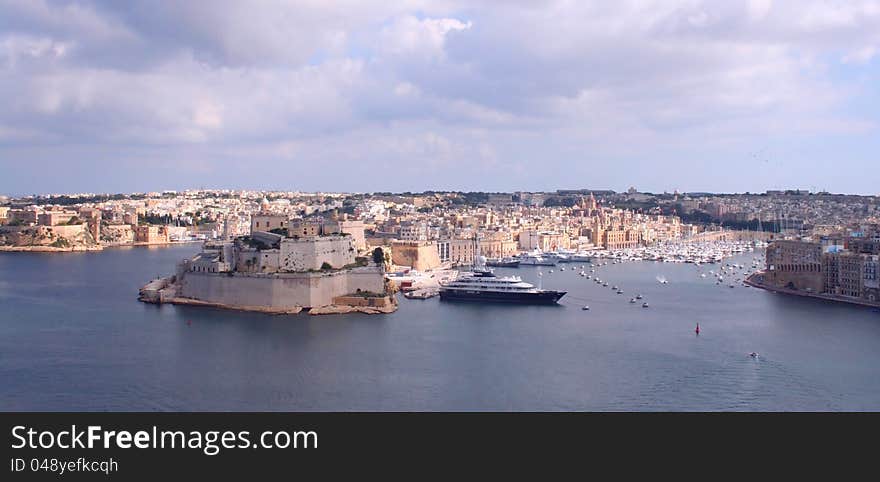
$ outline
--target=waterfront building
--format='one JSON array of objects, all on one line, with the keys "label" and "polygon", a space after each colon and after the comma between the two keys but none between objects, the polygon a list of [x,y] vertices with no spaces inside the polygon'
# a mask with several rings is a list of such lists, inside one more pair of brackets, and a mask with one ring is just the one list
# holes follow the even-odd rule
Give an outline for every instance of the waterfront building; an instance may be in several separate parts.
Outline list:
[{"label": "waterfront building", "polygon": [[641,235],[634,229],[626,228],[622,225],[616,226],[611,229],[602,231],[602,244],[606,249],[613,250],[629,249],[638,247],[641,243]]},{"label": "waterfront building", "polygon": [[473,239],[463,239],[455,238],[446,240],[449,255],[447,261],[449,261],[456,265],[471,265],[474,263],[474,259],[476,252]]},{"label": "waterfront building", "polygon": [[441,265],[439,252],[434,242],[428,241],[401,241],[392,242],[392,261],[393,265],[410,267],[418,271],[426,271],[436,268]]},{"label": "waterfront building", "polygon": [[[816,242],[789,240],[776,240],[766,247],[766,269],[763,281],[773,287],[818,294],[826,294],[851,299],[873,302],[880,301],[880,279],[878,279],[878,265],[880,265],[880,255],[870,254],[841,249],[839,245],[833,244],[826,245]],[[865,246],[848,240],[847,246]]]},{"label": "waterfront building", "polygon": [[480,255],[489,258],[501,258],[515,255],[517,251],[517,242],[513,240],[509,233],[499,232],[492,232],[479,239],[480,251]]},{"label": "waterfront building", "polygon": [[144,225],[134,227],[134,240],[136,243],[155,244],[162,244],[170,242],[169,232],[166,226]]},{"label": "waterfront building", "polygon": [[439,258],[441,262],[450,262],[450,253],[449,249],[450,245],[450,241],[447,239],[445,240],[438,240],[436,243]]},{"label": "waterfront building", "polygon": [[534,229],[528,229],[519,233],[519,245],[520,249],[528,251],[539,249],[543,251],[555,251],[559,249],[568,249],[570,246],[570,239],[567,234],[553,231],[541,231]]},{"label": "waterfront building", "polygon": [[38,214],[37,224],[43,226],[55,226],[67,224],[73,220],[78,221],[76,218],[78,213],[74,211],[60,210],[48,210]]},{"label": "waterfront building", "polygon": [[822,263],[822,247],[819,243],[805,242],[790,240],[780,240],[772,243],[766,248],[767,281],[776,287],[819,293],[823,291]]},{"label": "waterfront building", "polygon": [[384,277],[384,263],[377,264],[368,258],[358,258],[352,236],[343,234],[321,235],[295,238],[273,233],[257,231],[246,237],[223,243],[206,243],[202,252],[180,264],[168,294],[162,294],[160,298],[181,298],[181,302],[192,300],[245,309],[286,310],[321,307],[337,304],[381,306],[386,307],[394,302],[387,297],[388,290]]}]

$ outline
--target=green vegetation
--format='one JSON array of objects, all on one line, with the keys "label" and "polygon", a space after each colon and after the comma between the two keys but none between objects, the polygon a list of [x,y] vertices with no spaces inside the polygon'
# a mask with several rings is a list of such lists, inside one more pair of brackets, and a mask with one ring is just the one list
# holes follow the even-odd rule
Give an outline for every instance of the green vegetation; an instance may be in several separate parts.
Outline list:
[{"label": "green vegetation", "polygon": [[354,296],[366,298],[378,298],[383,297],[386,295],[382,293],[377,293],[369,291],[363,291],[359,289],[353,294],[349,296]]},{"label": "green vegetation", "polygon": [[82,224],[82,221],[76,216],[75,216],[68,220],[66,224],[69,225],[77,225]]},{"label": "green vegetation", "polygon": [[321,270],[329,270],[333,269],[332,265],[331,265],[327,262],[323,262],[321,268]]},{"label": "green vegetation", "polygon": [[162,215],[149,214],[145,215],[138,215],[138,224],[164,225],[168,225],[173,223],[174,219],[170,214]]},{"label": "green vegetation", "polygon": [[275,234],[286,236],[288,232],[286,228],[274,228],[269,231],[269,232]]},{"label": "green vegetation", "polygon": [[454,205],[467,205],[476,206],[488,202],[489,194],[481,192],[466,192],[468,193],[459,192],[457,196],[450,199],[450,202]]},{"label": "green vegetation", "polygon": [[384,250],[380,247],[378,247],[373,250],[372,254],[372,258],[374,263],[380,265],[384,264]]},{"label": "green vegetation", "polygon": [[572,207],[579,203],[579,198],[575,197],[552,196],[545,199],[543,205],[546,207]]},{"label": "green vegetation", "polygon": [[50,244],[51,247],[60,248],[68,248],[70,247],[70,243],[66,238],[60,237]]},{"label": "green vegetation", "polygon": [[754,219],[747,221],[721,220],[706,212],[697,210],[687,213],[683,212],[682,205],[676,204],[674,208],[664,208],[662,213],[667,215],[675,213],[681,219],[682,223],[688,224],[707,225],[720,225],[726,228],[737,230],[743,230],[758,231],[759,225],[763,231],[770,232],[779,232],[779,226],[772,222],[768,222],[760,223],[758,219]]},{"label": "green vegetation", "polygon": [[122,200],[126,199],[137,200],[141,200],[146,198],[145,194],[103,194],[99,195],[84,197],[73,197],[65,195],[55,196],[36,196],[27,202],[37,205],[42,205],[51,204],[65,206],[86,203],[97,203],[112,200]]},{"label": "green vegetation", "polygon": [[254,239],[249,236],[244,236],[239,239],[242,243],[259,251],[271,249],[271,246],[268,245],[261,241]]}]

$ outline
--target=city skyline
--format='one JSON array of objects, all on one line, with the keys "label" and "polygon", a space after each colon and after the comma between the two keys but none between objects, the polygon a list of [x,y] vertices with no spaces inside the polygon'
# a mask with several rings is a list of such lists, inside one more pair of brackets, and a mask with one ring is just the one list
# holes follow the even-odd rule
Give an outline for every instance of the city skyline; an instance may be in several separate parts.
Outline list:
[{"label": "city skyline", "polygon": [[642,192],[758,192],[793,189],[877,196],[880,95],[880,2],[806,2],[755,0],[736,2],[532,2],[504,5],[487,2],[337,2],[193,3],[0,1],[5,14],[0,21],[0,98],[6,107],[0,114],[0,193],[8,195],[59,192],[139,192],[209,188],[358,192],[484,191],[503,192],[590,188],[624,191],[632,185]]}]

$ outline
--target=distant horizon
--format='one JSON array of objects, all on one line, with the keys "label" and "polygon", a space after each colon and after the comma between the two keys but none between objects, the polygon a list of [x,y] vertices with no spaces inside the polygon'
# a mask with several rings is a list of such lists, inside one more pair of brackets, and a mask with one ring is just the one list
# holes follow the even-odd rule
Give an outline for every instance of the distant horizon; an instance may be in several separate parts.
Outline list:
[{"label": "distant horizon", "polygon": [[[391,195],[437,193],[457,193],[514,194],[518,192],[542,194],[558,194],[562,195],[571,193],[558,193],[558,191],[591,191],[596,192],[611,191],[617,194],[627,194],[628,188],[620,190],[609,188],[559,188],[548,190],[512,190],[444,189],[437,188],[433,189],[396,191],[379,189],[371,191],[282,189],[254,188],[211,187],[190,187],[175,189],[157,189],[126,191],[75,191],[31,193],[8,193],[0,191],[0,195],[9,199],[17,199],[31,197],[92,195],[96,196],[109,195],[128,195],[171,192],[202,191],[244,191],[273,193],[296,192],[307,194],[351,194],[355,195],[364,194],[391,193]],[[880,193],[853,193],[829,191],[812,191],[801,188],[782,188],[757,191],[719,192],[700,190],[677,191],[679,195],[692,194],[705,194],[721,196],[740,195],[761,195],[770,192],[783,192],[800,191],[815,194],[873,197],[880,197]],[[640,190],[636,189],[636,194],[663,195],[673,195],[676,190],[656,191]]]},{"label": "distant horizon", "polygon": [[732,193],[787,189],[878,195],[880,184],[880,3],[807,0],[670,0],[659,2],[558,1],[508,2],[428,1],[286,2],[204,2],[73,0],[4,2],[0,33],[0,189],[18,196],[36,192],[143,191],[153,186],[235,185],[282,189],[289,185],[327,192],[412,191],[430,185],[457,191],[549,191],[559,184],[588,184],[655,192],[690,191]]}]

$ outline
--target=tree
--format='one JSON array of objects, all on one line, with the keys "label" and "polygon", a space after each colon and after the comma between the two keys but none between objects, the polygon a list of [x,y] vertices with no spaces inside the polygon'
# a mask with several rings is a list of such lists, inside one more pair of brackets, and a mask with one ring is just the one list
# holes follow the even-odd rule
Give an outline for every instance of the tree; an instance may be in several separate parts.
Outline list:
[{"label": "tree", "polygon": [[326,261],[322,263],[321,269],[324,270],[328,270],[332,269],[332,265],[331,265]]},{"label": "tree", "polygon": [[377,264],[377,265],[381,265],[384,264],[385,257],[384,256],[384,251],[381,247],[377,247],[372,251],[372,256],[373,262]]}]

